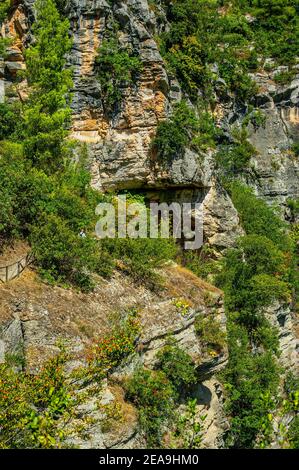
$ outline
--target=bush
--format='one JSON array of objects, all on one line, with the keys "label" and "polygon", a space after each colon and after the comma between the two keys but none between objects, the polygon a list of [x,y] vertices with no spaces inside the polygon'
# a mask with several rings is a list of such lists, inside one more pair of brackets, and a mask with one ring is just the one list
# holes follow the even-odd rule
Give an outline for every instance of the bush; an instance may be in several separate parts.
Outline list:
[{"label": "bush", "polygon": [[108,113],[112,112],[117,104],[122,100],[122,87],[126,85],[132,86],[136,81],[139,74],[142,68],[141,62],[138,56],[134,55],[132,51],[123,47],[119,44],[118,40],[110,38],[111,39],[104,39],[98,51],[98,55],[96,59],[96,72],[101,85],[103,99],[105,108]]},{"label": "bush", "polygon": [[175,345],[168,345],[157,354],[158,363],[157,364],[157,368],[163,371],[172,384],[178,395],[180,395],[190,388],[190,386],[196,383],[196,374],[195,365],[190,355],[174,344]]},{"label": "bush", "polygon": [[291,448],[294,449],[299,449],[299,416],[296,416],[292,421],[289,428],[288,433],[288,438],[290,445]]},{"label": "bush", "polygon": [[157,154],[157,158],[163,163],[170,163],[174,160],[183,156],[186,147],[192,148],[197,151],[204,150],[210,147],[214,148],[217,134],[213,119],[208,112],[201,110],[197,118],[192,108],[190,108],[186,101],[182,101],[175,105],[173,114],[169,120],[159,123],[156,135],[152,143],[152,148]]},{"label": "bush", "polygon": [[66,136],[71,114],[69,106],[70,97],[69,93],[72,86],[71,70],[65,68],[65,56],[70,51],[72,43],[69,37],[69,20],[61,19],[53,0],[38,0],[36,3],[37,19],[33,26],[36,42],[25,50],[26,70],[25,75],[31,88],[31,92],[23,107],[23,118],[18,135],[24,143],[25,154],[37,167],[41,168],[47,173],[53,173],[60,169],[67,152],[67,145],[63,142]]},{"label": "bush", "polygon": [[229,190],[233,203],[237,210],[240,217],[241,224],[248,235],[254,234],[258,235],[265,236],[279,247],[284,250],[289,248],[289,242],[286,235],[286,225],[276,213],[274,209],[270,207],[262,200],[255,196],[251,189],[237,181],[235,181],[229,185]]},{"label": "bush", "polygon": [[227,251],[222,271],[218,276],[219,285],[224,288],[228,321],[229,364],[223,375],[226,384],[228,413],[231,417],[231,428],[228,434],[227,445],[231,447],[245,448],[255,447],[257,438],[263,448],[271,441],[272,426],[270,417],[275,405],[279,376],[279,371],[274,354],[278,354],[279,341],[277,332],[264,317],[263,309],[277,299],[283,302],[290,302],[291,284],[295,285],[291,259],[292,257],[293,243],[285,232],[285,225],[265,203],[254,196],[251,190],[238,182],[233,182],[230,187],[233,201],[240,214],[241,222],[248,235],[241,238],[236,249]]},{"label": "bush", "polygon": [[161,446],[161,442],[163,437],[163,428],[172,421],[174,414],[174,407],[175,391],[171,383],[166,376],[164,372],[160,371],[151,371],[144,369],[139,369],[126,384],[126,397],[135,404],[139,412],[139,420],[140,426],[146,436],[148,447],[153,448]]},{"label": "bush", "polygon": [[[229,364],[221,376],[228,395],[228,399],[226,403],[226,410],[231,419],[231,426],[227,436],[227,440],[226,444],[230,447],[239,448],[251,448],[255,447],[255,440],[263,428],[264,420],[274,405],[271,399],[277,393],[277,388],[279,381],[279,369],[275,360],[273,360],[272,352],[267,352],[256,354],[252,354],[250,348],[250,340],[247,332],[244,326],[235,325],[230,322],[229,329]],[[270,399],[266,399],[269,395]]]},{"label": "bush", "polygon": [[0,6],[0,24],[4,21],[6,17],[10,7],[10,0],[3,0]]},{"label": "bush", "polygon": [[299,143],[295,143],[291,148],[291,149],[294,153],[296,157],[299,157]]},{"label": "bush", "polygon": [[94,285],[91,276],[91,272],[96,270],[96,268],[100,263],[99,253],[96,241],[89,238],[81,238],[69,228],[65,220],[55,214],[50,214],[41,218],[38,225],[32,228],[30,238],[33,253],[41,275],[50,282],[57,282],[67,284],[72,284],[79,287],[83,290],[88,291],[92,289]]},{"label": "bush", "polygon": [[75,404],[76,400],[64,374],[63,367],[67,356],[62,353],[45,363],[44,367],[34,376],[21,372],[16,372],[5,365],[0,365],[0,419],[1,425],[0,448],[62,448],[65,437],[64,424],[68,421],[71,411]]},{"label": "bush", "polygon": [[226,335],[222,328],[220,323],[215,319],[214,315],[209,315],[205,316],[200,314],[196,319],[194,324],[196,333],[199,337],[200,341],[204,346],[205,350],[210,354],[216,353],[218,354],[222,352],[226,345]]},{"label": "bush", "polygon": [[136,343],[140,332],[140,323],[136,311],[132,310],[121,324],[114,328],[111,334],[107,335],[98,342],[95,348],[94,355],[92,358],[96,372],[101,377],[102,374],[106,375],[112,371],[116,367],[120,365],[124,359],[128,357],[135,352]]},{"label": "bush", "polygon": [[187,268],[193,272],[199,277],[209,281],[213,283],[215,275],[219,274],[219,270],[221,269],[221,261],[213,259],[214,250],[206,246],[203,246],[200,253],[191,251],[184,253],[184,262]]},{"label": "bush", "polygon": [[[285,269],[283,263],[284,259],[283,255],[269,239],[255,235],[250,235],[240,239],[239,245],[239,249],[229,251],[224,261],[223,269],[218,278],[219,285],[224,288],[226,295],[226,303],[228,308],[232,311],[243,311],[248,320],[256,318],[255,314],[268,305],[276,298],[287,298],[289,294],[289,290],[288,285],[280,280],[278,273]],[[266,288],[269,283],[269,289]]]},{"label": "bush", "polygon": [[232,145],[221,146],[220,149],[216,155],[216,162],[218,167],[224,175],[230,178],[235,177],[239,174],[243,172],[249,165],[251,159],[256,152],[254,148],[247,139],[247,133],[244,128],[240,131],[234,131],[233,134],[235,141],[236,142]]},{"label": "bush", "polygon": [[185,101],[182,101],[175,106],[172,117],[167,121],[161,122],[158,126],[156,135],[152,143],[152,147],[157,153],[158,159],[167,163],[180,157],[183,155],[185,148],[191,141],[198,128],[198,122],[193,110],[189,107]]},{"label": "bush", "polygon": [[120,260],[124,263],[123,270],[129,274],[136,282],[145,284],[152,289],[157,289],[161,284],[161,279],[156,269],[160,268],[168,261],[174,258],[177,251],[175,243],[173,239],[154,239],[148,238],[132,239],[128,238],[124,239],[105,239],[101,241],[101,246],[113,259]]},{"label": "bush", "polygon": [[0,103],[0,141],[11,138],[15,131],[17,126],[18,110],[17,106],[8,105],[7,103]]}]

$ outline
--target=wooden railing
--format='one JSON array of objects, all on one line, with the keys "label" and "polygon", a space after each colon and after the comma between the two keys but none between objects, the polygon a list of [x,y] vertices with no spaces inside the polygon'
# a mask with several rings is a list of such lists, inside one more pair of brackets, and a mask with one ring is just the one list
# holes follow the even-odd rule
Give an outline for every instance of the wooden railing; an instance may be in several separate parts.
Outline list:
[{"label": "wooden railing", "polygon": [[14,263],[8,265],[2,266],[0,266],[0,282],[5,283],[10,281],[20,276],[20,275],[24,270],[27,266],[31,264],[33,260],[33,257],[31,253],[29,253]]}]

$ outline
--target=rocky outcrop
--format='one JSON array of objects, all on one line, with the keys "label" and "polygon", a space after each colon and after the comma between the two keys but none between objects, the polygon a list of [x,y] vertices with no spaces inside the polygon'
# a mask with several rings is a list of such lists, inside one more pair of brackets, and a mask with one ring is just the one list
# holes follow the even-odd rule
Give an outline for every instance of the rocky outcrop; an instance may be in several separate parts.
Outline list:
[{"label": "rocky outcrop", "polygon": [[[298,116],[299,102],[299,83],[298,74],[289,84],[281,85],[275,81],[275,76],[285,68],[281,67],[270,72],[263,72],[252,74],[251,78],[257,83],[258,91],[252,103],[259,111],[261,119],[261,124],[251,123],[247,124],[248,138],[256,151],[250,162],[250,168],[246,177],[246,182],[253,187],[257,195],[261,196],[272,205],[280,207],[284,216],[289,217],[287,205],[288,199],[298,199],[299,193],[298,177],[299,165],[298,158],[291,149],[293,144],[299,141],[299,120]],[[231,137],[231,126],[240,126],[248,116],[249,109],[236,103],[233,96],[228,95],[224,97],[219,92],[218,101],[215,112],[218,117],[218,124],[229,141]]]},{"label": "rocky outcrop", "polygon": [[278,329],[278,333],[280,353],[280,364],[285,368],[286,372],[291,371],[297,376],[299,373],[299,339],[298,334],[299,330],[298,326],[298,315],[292,310],[290,305],[283,305],[278,302],[276,302],[265,311],[266,317],[273,326]]},{"label": "rocky outcrop", "polygon": [[[165,168],[156,159],[151,145],[158,123],[170,117],[174,104],[184,96],[178,82],[168,70],[160,54],[155,35],[165,26],[162,12],[153,10],[147,0],[127,0],[111,2],[104,0],[67,0],[67,14],[70,20],[73,46],[67,62],[74,72],[71,137],[87,146],[93,186],[101,191],[141,189],[154,201],[202,202],[204,209],[204,239],[218,257],[225,248],[233,247],[243,233],[237,212],[229,196],[217,181],[213,150],[200,154],[188,149]],[[25,362],[27,369],[34,373],[44,360],[58,351],[57,341],[63,337],[77,362],[83,361],[85,348],[111,327],[111,313],[137,306],[141,317],[142,331],[137,354],[113,374],[114,384],[104,384],[102,405],[118,402],[127,419],[105,432],[101,423],[106,414],[97,408],[97,403],[89,401],[82,413],[91,413],[95,422],[89,430],[89,438],[73,440],[71,444],[81,447],[108,448],[131,448],[145,446],[138,430],[136,410],[124,400],[121,382],[137,365],[154,368],[157,353],[166,343],[171,334],[181,347],[191,355],[197,364],[199,383],[197,391],[198,413],[206,413],[204,447],[221,447],[227,423],[224,417],[222,390],[214,375],[227,364],[227,350],[213,357],[206,352],[200,337],[196,333],[194,324],[198,314],[213,315],[225,330],[225,319],[221,293],[180,268],[172,266],[164,271],[167,287],[162,296],[132,283],[126,276],[117,272],[111,282],[99,280],[96,291],[88,296],[38,283],[31,272],[9,285],[0,287],[0,361],[9,355],[20,357],[19,368]],[[246,177],[256,193],[271,204],[280,206],[285,217],[289,217],[287,200],[298,198],[298,159],[290,149],[293,143],[298,141],[298,109],[299,81],[297,76],[290,85],[280,86],[273,79],[278,70],[253,75],[259,88],[255,104],[266,118],[260,126],[248,125],[249,139],[256,150]],[[102,41],[115,19],[120,25],[119,38],[122,43],[129,45],[140,58],[143,67],[136,84],[122,87],[122,99],[111,116],[105,115],[95,61]],[[1,29],[1,35],[12,40],[4,60],[0,62],[0,100],[26,98],[26,82],[19,83],[17,73],[24,68],[24,49],[33,40],[30,30],[34,14],[34,0],[15,0],[11,16]],[[298,363],[295,318],[288,306],[274,305],[266,314],[279,331],[282,365],[294,369]],[[239,107],[233,96],[220,94],[224,84],[220,78],[215,84],[216,115],[224,136],[230,141],[231,125],[243,123],[248,110]],[[191,304],[184,316],[176,304],[178,298]]]},{"label": "rocky outcrop", "polygon": [[265,123],[256,130],[252,125],[249,129],[249,139],[258,152],[252,160],[252,164],[256,178],[255,185],[257,192],[272,204],[279,205],[286,211],[287,199],[299,199],[299,187],[298,183],[299,167],[298,157],[290,150],[293,143],[298,142],[299,136],[299,78],[294,79],[289,85],[282,86],[277,85],[273,79],[273,73],[269,75],[265,73],[254,76],[261,92],[257,95],[257,101],[259,108],[265,117]]},{"label": "rocky outcrop", "polygon": [[[194,323],[198,315],[212,315],[219,324],[221,329],[225,331],[226,320],[224,313],[222,292],[198,278],[186,269],[173,265],[164,268],[162,274],[165,280],[165,288],[160,292],[155,293],[141,286],[135,286],[129,278],[120,273],[116,273],[110,282],[99,279],[95,292],[91,294],[81,294],[56,287],[51,287],[38,282],[34,273],[29,271],[22,277],[8,284],[0,285],[0,337],[3,353],[0,360],[11,359],[19,368],[24,367],[34,374],[46,359],[58,353],[60,341],[64,342],[71,354],[71,359],[68,366],[70,370],[81,363],[85,363],[86,351],[99,337],[111,330],[115,318],[134,307],[138,309],[142,332],[138,342],[136,354],[131,357],[111,375],[109,382],[104,382],[101,396],[91,397],[79,410],[83,418],[87,413],[92,422],[86,431],[86,437],[73,438],[69,444],[81,447],[104,448],[122,448],[141,447],[145,445],[139,433],[136,410],[124,400],[124,393],[121,388],[122,382],[138,365],[154,369],[156,362],[156,355],[172,337],[182,349],[191,355],[197,366],[198,374],[198,410],[200,414],[205,407],[208,418],[206,422],[210,432],[206,438],[208,443],[220,441],[225,428],[225,420],[219,428],[218,421],[224,419],[220,411],[222,404],[222,394],[220,385],[215,383],[214,375],[226,365],[228,357],[226,347],[212,355],[206,351],[202,338],[195,332]],[[105,427],[105,404],[116,404],[122,411],[125,418]],[[182,303],[187,307],[182,309]]]},{"label": "rocky outcrop", "polygon": [[[122,1],[114,2],[113,6],[104,0],[70,0],[67,9],[71,25],[73,45],[68,61],[73,70],[74,85],[72,106],[73,116],[71,136],[78,141],[86,144],[89,155],[93,186],[100,190],[140,189],[162,191],[169,191],[173,201],[184,198],[186,190],[192,193],[193,201],[204,201],[207,212],[205,224],[206,240],[217,249],[221,250],[232,245],[241,232],[237,214],[227,195],[215,187],[213,152],[208,151],[200,155],[189,149],[165,168],[157,162],[151,148],[151,142],[159,123],[171,114],[173,105],[182,99],[182,92],[176,79],[167,70],[154,38],[160,26],[156,16],[147,1]],[[97,77],[95,61],[102,41],[114,20],[118,21],[120,25],[119,37],[121,42],[129,45],[138,55],[142,63],[142,71],[135,85],[122,89],[122,99],[112,117],[107,118],[104,112],[100,84]],[[12,85],[16,83],[16,71],[24,68],[23,50],[32,39],[30,32],[34,0],[18,0],[9,21],[2,27],[2,35],[14,39],[4,63],[4,77],[0,78],[0,92],[9,96]],[[21,83],[15,88],[20,99],[26,95],[26,83]]]}]

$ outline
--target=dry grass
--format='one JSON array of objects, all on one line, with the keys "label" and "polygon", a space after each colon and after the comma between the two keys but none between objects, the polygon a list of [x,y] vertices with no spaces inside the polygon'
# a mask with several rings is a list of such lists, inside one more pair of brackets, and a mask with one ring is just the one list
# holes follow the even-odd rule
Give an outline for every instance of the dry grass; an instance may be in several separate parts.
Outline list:
[{"label": "dry grass", "polygon": [[14,263],[23,257],[30,251],[30,247],[29,246],[26,242],[22,241],[16,241],[13,245],[0,248],[0,266],[4,266],[8,264],[12,264]]}]

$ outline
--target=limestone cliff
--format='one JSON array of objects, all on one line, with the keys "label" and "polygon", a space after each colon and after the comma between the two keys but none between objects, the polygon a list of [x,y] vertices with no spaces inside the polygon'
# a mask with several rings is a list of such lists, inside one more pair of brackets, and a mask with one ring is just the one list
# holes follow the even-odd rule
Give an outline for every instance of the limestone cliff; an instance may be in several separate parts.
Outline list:
[{"label": "limestone cliff", "polygon": [[[128,189],[145,191],[152,199],[186,202],[204,202],[204,240],[219,257],[224,249],[235,246],[237,239],[244,233],[236,210],[230,197],[219,181],[212,150],[201,153],[188,149],[166,168],[156,160],[151,144],[159,123],[171,116],[175,104],[181,100],[183,92],[178,81],[168,69],[160,53],[156,36],[167,24],[163,11],[152,8],[152,3],[146,0],[67,0],[66,12],[70,22],[73,45],[67,61],[73,72],[73,86],[71,138],[86,144],[93,186],[100,191],[107,191]],[[135,285],[123,274],[117,273],[109,283],[100,279],[95,293],[86,295],[47,286],[38,282],[32,272],[8,285],[0,286],[0,336],[7,354],[23,354],[29,371],[34,371],[41,360],[57,352],[57,338],[66,338],[78,362],[82,361],[83,351],[96,337],[109,329],[111,314],[137,305],[141,315],[142,335],[138,343],[138,353],[113,374],[114,386],[106,386],[103,397],[105,404],[119,400],[127,416],[120,428],[105,433],[99,424],[92,427],[88,438],[74,440],[70,443],[82,447],[109,448],[127,448],[142,447],[144,443],[137,426],[136,410],[125,402],[120,384],[122,378],[140,364],[154,369],[156,353],[163,348],[169,335],[173,335],[180,346],[190,354],[197,364],[198,380],[197,391],[198,411],[207,410],[206,433],[203,443],[205,447],[223,447],[223,435],[228,425],[224,415],[222,387],[215,376],[227,363],[227,348],[213,358],[206,353],[194,327],[194,322],[199,313],[214,314],[225,332],[226,321],[221,291],[205,283],[186,270],[177,266],[168,266],[163,272],[167,285],[163,295]],[[265,119],[264,125],[258,127],[248,124],[249,140],[256,150],[244,178],[257,194],[272,205],[280,207],[282,216],[288,221],[291,217],[287,201],[299,197],[298,158],[289,150],[299,137],[299,81],[298,74],[289,85],[278,85],[273,79],[276,71],[255,74],[253,78],[258,84],[257,104]],[[121,88],[122,101],[110,116],[105,113],[101,86],[97,76],[96,56],[108,30],[112,32],[114,20],[120,24],[119,40],[136,52],[142,62],[142,70],[136,83]],[[14,0],[11,13],[1,29],[1,35],[12,40],[4,59],[0,64],[0,99],[25,99],[27,83],[19,79],[18,72],[25,68],[24,49],[34,40],[31,29],[34,18],[34,0]],[[290,305],[275,304],[265,313],[278,329],[282,354],[280,364],[295,371],[298,366],[298,320]],[[229,141],[231,125],[243,122],[248,110],[240,108],[232,95],[222,96],[220,78],[215,87],[217,124]],[[175,299],[183,299],[189,302],[188,314],[184,317],[176,306]],[[100,423],[100,416],[95,405],[89,401],[86,411]]]}]

